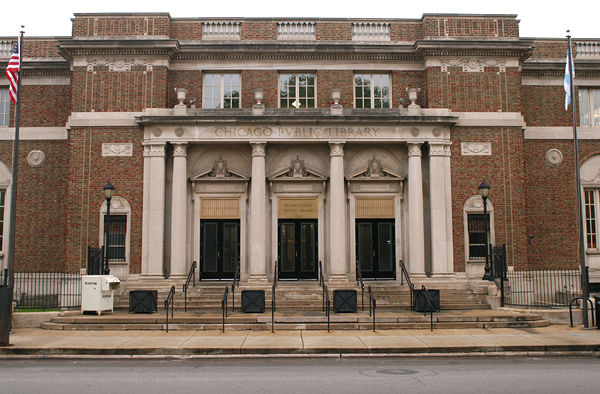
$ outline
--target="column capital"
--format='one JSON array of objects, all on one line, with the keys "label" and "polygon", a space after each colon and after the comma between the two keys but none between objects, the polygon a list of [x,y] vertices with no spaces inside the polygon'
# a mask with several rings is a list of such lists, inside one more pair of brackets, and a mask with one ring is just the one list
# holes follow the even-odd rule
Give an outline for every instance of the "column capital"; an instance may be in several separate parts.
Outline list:
[{"label": "column capital", "polygon": [[451,157],[451,148],[452,142],[446,142],[444,145],[444,156],[449,157]]},{"label": "column capital", "polygon": [[145,144],[144,147],[144,157],[165,157],[165,146],[164,142],[159,144]]},{"label": "column capital", "polygon": [[445,147],[445,142],[429,142],[429,156],[445,156],[446,152]]},{"label": "column capital", "polygon": [[266,142],[251,142],[252,152],[252,157],[264,157],[265,155]]},{"label": "column capital", "polygon": [[329,142],[330,148],[330,156],[333,157],[343,157],[344,155],[344,142]]},{"label": "column capital", "polygon": [[410,142],[412,143],[408,143],[408,156],[411,157],[421,157],[422,155],[421,148],[422,142]]},{"label": "column capital", "polygon": [[187,143],[183,143],[177,142],[172,144],[174,148],[173,153],[174,158],[175,157],[187,157]]}]

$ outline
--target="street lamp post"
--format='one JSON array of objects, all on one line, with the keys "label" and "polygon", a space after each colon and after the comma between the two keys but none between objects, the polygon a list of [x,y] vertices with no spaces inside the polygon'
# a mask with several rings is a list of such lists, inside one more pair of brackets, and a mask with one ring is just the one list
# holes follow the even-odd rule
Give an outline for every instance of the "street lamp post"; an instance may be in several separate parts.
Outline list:
[{"label": "street lamp post", "polygon": [[489,194],[490,186],[483,180],[478,189],[479,193],[483,200],[484,210],[484,220],[485,242],[485,272],[482,280],[493,280],[491,272],[491,268],[489,252],[488,227],[487,203],[487,199]]},{"label": "street lamp post", "polygon": [[111,200],[115,189],[113,185],[109,181],[103,188],[104,195],[106,200],[107,213],[105,223],[105,249],[104,253],[105,257],[103,273],[105,275],[110,275],[109,261],[109,257],[108,253],[109,249],[109,242],[110,212]]}]

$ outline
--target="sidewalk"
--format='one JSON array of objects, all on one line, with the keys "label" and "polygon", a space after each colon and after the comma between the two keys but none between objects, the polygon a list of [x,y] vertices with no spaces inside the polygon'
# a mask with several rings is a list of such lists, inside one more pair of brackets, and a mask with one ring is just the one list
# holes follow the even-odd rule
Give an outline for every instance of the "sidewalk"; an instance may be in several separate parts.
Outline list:
[{"label": "sidewalk", "polygon": [[0,347],[0,358],[20,356],[33,357],[99,356],[203,356],[226,355],[250,356],[261,355],[381,355],[385,354],[408,355],[525,355],[576,354],[596,356],[600,349],[600,330],[556,325],[547,327],[534,328],[458,329],[418,330],[342,331],[281,331],[274,333],[262,331],[174,331],[167,333],[160,331],[57,331],[38,329],[18,329],[11,337],[11,347]]}]

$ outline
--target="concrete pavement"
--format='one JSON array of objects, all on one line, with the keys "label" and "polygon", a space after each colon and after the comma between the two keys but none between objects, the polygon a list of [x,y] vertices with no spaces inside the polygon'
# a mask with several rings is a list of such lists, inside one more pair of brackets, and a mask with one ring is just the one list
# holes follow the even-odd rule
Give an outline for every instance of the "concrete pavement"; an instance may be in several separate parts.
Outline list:
[{"label": "concrete pavement", "polygon": [[245,356],[260,355],[381,355],[385,354],[422,355],[459,354],[464,355],[541,354],[584,354],[596,356],[600,350],[600,330],[555,325],[550,327],[528,328],[459,329],[418,330],[342,331],[280,331],[273,333],[262,331],[174,331],[167,333],[162,331],[57,331],[38,329],[17,329],[11,337],[11,347],[0,347],[0,357],[25,356],[29,357],[78,356],[198,356],[231,355]]}]

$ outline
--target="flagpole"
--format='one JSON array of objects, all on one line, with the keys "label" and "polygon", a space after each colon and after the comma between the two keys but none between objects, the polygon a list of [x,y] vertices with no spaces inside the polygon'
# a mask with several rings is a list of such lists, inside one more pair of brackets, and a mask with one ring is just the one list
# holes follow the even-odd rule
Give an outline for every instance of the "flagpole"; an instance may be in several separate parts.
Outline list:
[{"label": "flagpole", "polygon": [[568,33],[567,37],[568,49],[568,65],[572,115],[574,146],[574,156],[576,176],[578,218],[579,230],[579,238],[581,266],[581,280],[583,303],[583,320],[584,328],[589,328],[588,313],[588,303],[589,294],[587,272],[587,268],[585,260],[585,246],[583,218],[583,212],[581,190],[580,172],[579,157],[578,142],[575,99],[574,95],[573,72],[573,57],[571,47],[571,37]]},{"label": "flagpole", "polygon": [[[17,94],[15,120],[15,131],[13,143],[12,168],[11,191],[9,226],[9,239],[7,251],[8,271],[10,294],[9,322],[11,322],[11,332],[12,330],[12,307],[14,288],[14,258],[15,242],[16,204],[17,192],[18,170],[19,146],[20,110],[21,82],[23,51],[23,39],[24,31],[21,29],[18,44],[19,56],[19,64],[17,86]],[[25,28],[22,24],[21,28]]]}]

